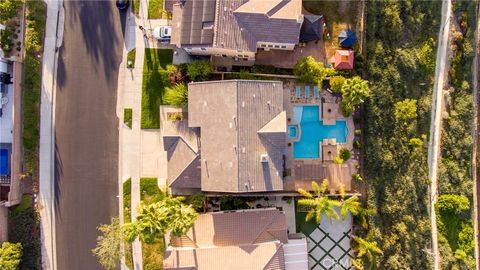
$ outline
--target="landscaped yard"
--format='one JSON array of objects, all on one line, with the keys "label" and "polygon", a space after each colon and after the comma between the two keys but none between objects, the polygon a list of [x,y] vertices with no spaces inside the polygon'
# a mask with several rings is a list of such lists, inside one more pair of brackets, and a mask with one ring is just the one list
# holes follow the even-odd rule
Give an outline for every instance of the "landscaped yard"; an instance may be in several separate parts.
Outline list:
[{"label": "landscaped yard", "polygon": [[171,49],[151,49],[147,48],[145,51],[145,57],[143,74],[142,93],[141,129],[157,129],[160,127],[159,114],[159,106],[163,104],[163,95],[166,87],[171,85],[170,84],[168,73],[165,69],[167,64],[172,64],[173,52]]},{"label": "landscaped yard", "polygon": [[169,16],[166,11],[163,10],[163,0],[149,0],[148,3],[148,18],[151,19],[167,19]]},{"label": "landscaped yard", "polygon": [[[306,216],[306,212],[300,211],[297,205],[297,207],[295,215],[297,231],[303,233],[307,238],[308,255],[309,265],[311,269],[319,270],[336,269],[350,269],[352,254],[350,242],[352,237],[352,219],[351,215],[348,215],[345,220],[333,220],[331,223],[324,215],[320,224],[315,223],[315,218],[309,221],[305,221]],[[336,266],[331,268],[335,262],[339,262]]]},{"label": "landscaped yard", "polygon": [[361,19],[361,6],[360,1],[319,1],[303,0],[303,7],[309,12],[318,15],[324,16],[327,27],[327,32],[330,33],[330,40],[325,39],[325,47],[327,59],[332,56],[337,48],[339,48],[338,39],[339,32],[344,29],[352,29],[357,34],[358,39],[360,35],[360,25],[359,23]]},{"label": "landscaped yard", "polygon": [[[152,243],[142,243],[143,267],[144,270],[161,270],[163,267],[163,262],[164,246],[163,239],[158,239]],[[141,200],[146,204],[153,203],[159,201],[162,197],[161,191],[158,186],[158,178],[140,178],[140,184]]]}]

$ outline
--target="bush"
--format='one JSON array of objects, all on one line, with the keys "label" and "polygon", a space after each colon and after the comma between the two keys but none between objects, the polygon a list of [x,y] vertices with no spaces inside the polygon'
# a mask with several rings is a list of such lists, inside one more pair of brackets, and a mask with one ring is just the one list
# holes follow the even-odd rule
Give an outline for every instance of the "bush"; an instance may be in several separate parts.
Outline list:
[{"label": "bush", "polygon": [[359,173],[355,173],[353,174],[352,175],[352,179],[356,181],[363,181],[363,179]]},{"label": "bush", "polygon": [[169,76],[170,82],[173,86],[174,85],[183,81],[184,80],[182,72],[179,67],[175,65],[174,65],[171,64],[167,65],[166,69]]},{"label": "bush", "polygon": [[0,31],[0,48],[6,53],[12,52],[14,44],[13,39],[13,32],[8,28],[5,29]]},{"label": "bush", "polygon": [[205,196],[203,193],[196,193],[188,197],[187,198],[187,203],[191,205],[198,213],[198,211],[202,211],[204,210]]},{"label": "bush", "polygon": [[135,48],[133,49],[127,53],[127,68],[134,68],[135,66],[136,50]]},{"label": "bush", "polygon": [[415,148],[423,146],[423,141],[421,139],[417,138],[411,138],[409,141],[409,145]]},{"label": "bush", "polygon": [[350,150],[346,149],[347,148],[343,148],[340,150],[339,157],[345,161],[347,161],[349,158],[350,160],[351,154]]},{"label": "bush", "polygon": [[223,211],[232,210],[245,209],[249,209],[249,207],[244,200],[243,200],[239,197],[226,196],[222,196],[221,198],[220,196],[220,209]]},{"label": "bush", "polygon": [[345,77],[341,76],[334,76],[330,78],[330,87],[332,91],[332,92],[337,93],[341,93],[342,87],[345,82]]},{"label": "bush", "polygon": [[0,248],[0,269],[7,270],[17,270],[19,265],[21,261],[22,253],[22,247],[21,243],[14,243],[4,242]]},{"label": "bush", "polygon": [[356,136],[361,136],[362,132],[360,129],[355,129],[354,134]]},{"label": "bush", "polygon": [[188,64],[187,65],[187,74],[188,78],[192,81],[204,81],[209,79],[211,74],[211,70],[210,63],[207,61],[195,61]]},{"label": "bush", "polygon": [[171,87],[166,87],[165,92],[163,99],[164,103],[166,104],[175,106],[180,107],[184,106],[188,104],[188,88],[186,84],[182,83],[177,83],[177,84]]},{"label": "bush", "polygon": [[338,155],[336,156],[335,156],[333,160],[334,164],[342,164],[346,161],[344,160]]},{"label": "bush", "polygon": [[22,6],[23,2],[24,1],[14,0],[3,0],[1,1],[0,2],[0,22],[5,23],[6,21],[16,17],[17,14]]},{"label": "bush", "polygon": [[396,120],[399,122],[407,123],[417,118],[417,100],[410,99],[406,99],[395,103],[395,112],[394,112]]},{"label": "bush", "polygon": [[361,148],[361,144],[360,141],[356,140],[353,142],[353,147],[356,149],[360,149]]}]

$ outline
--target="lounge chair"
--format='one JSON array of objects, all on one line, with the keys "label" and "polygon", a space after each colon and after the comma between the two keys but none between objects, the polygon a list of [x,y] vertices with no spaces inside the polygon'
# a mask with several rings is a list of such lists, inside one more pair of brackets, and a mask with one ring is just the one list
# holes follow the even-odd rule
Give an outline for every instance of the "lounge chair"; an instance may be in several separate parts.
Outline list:
[{"label": "lounge chair", "polygon": [[319,99],[320,98],[320,94],[318,90],[318,86],[316,84],[313,88],[314,93],[314,97],[315,99]]},{"label": "lounge chair", "polygon": [[311,86],[307,85],[305,87],[305,96],[306,98],[310,98],[310,87]]},{"label": "lounge chair", "polygon": [[300,99],[301,97],[301,87],[300,86],[296,86],[296,94],[295,95],[297,99]]}]

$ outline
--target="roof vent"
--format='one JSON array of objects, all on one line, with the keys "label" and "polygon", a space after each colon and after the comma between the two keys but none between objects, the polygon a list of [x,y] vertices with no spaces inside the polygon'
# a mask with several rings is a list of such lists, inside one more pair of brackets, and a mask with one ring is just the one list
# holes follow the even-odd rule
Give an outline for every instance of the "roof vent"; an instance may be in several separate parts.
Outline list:
[{"label": "roof vent", "polygon": [[253,94],[253,98],[257,97],[255,96],[257,95]]},{"label": "roof vent", "polygon": [[207,105],[207,101],[204,101],[203,104],[204,107],[208,106]]},{"label": "roof vent", "polygon": [[270,106],[271,105],[271,101],[269,101],[271,100],[267,101],[267,105]]},{"label": "roof vent", "polygon": [[268,154],[264,154],[260,155],[260,162],[264,163],[268,163]]},{"label": "roof vent", "polygon": [[245,147],[242,147],[242,153],[245,153],[246,152]]},{"label": "roof vent", "polygon": [[240,106],[245,107],[245,103],[246,102],[242,101],[242,105]]}]

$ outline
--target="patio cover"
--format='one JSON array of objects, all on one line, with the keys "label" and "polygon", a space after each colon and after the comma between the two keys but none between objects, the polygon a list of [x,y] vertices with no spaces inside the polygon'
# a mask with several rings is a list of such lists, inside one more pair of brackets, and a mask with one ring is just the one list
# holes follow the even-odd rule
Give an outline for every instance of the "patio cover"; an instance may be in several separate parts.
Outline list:
[{"label": "patio cover", "polygon": [[354,55],[353,50],[336,50],[333,60],[334,68],[338,70],[342,70],[353,69],[354,57]]},{"label": "patio cover", "polygon": [[338,38],[339,40],[340,45],[344,48],[349,48],[353,46],[357,39],[355,34],[352,30],[346,29],[345,29],[341,31]]},{"label": "patio cover", "polygon": [[322,39],[323,31],[323,16],[319,15],[305,15],[304,18],[303,24],[302,24],[300,36],[300,40],[305,42],[321,40]]}]

